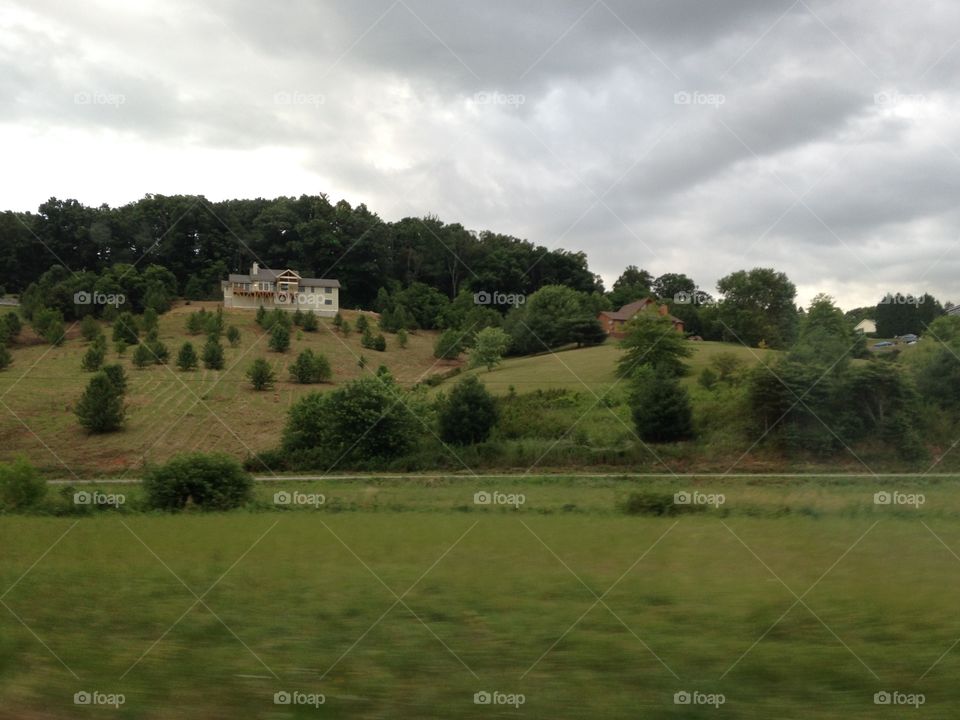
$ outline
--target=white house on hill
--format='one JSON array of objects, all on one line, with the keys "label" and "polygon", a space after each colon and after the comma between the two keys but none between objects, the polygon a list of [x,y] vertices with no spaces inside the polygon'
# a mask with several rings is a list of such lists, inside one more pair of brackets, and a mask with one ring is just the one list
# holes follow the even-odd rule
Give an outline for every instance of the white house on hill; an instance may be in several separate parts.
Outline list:
[{"label": "white house on hill", "polygon": [[870,319],[864,319],[854,328],[855,332],[862,334],[876,334],[876,324],[874,320]]},{"label": "white house on hill", "polygon": [[340,284],[337,280],[303,277],[295,270],[262,268],[255,261],[248,275],[230,274],[227,280],[222,282],[224,308],[258,309],[261,305],[267,309],[279,308],[291,311],[312,311],[321,317],[333,317],[339,310],[339,294]]}]

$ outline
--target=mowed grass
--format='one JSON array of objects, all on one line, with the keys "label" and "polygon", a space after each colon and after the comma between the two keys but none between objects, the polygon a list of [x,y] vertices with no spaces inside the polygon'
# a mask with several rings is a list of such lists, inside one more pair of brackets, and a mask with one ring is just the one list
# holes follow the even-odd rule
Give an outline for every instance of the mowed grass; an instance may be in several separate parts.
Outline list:
[{"label": "mowed grass", "polygon": [[[120,472],[141,467],[144,462],[162,462],[178,451],[224,451],[241,457],[277,446],[289,406],[306,392],[324,391],[385,364],[399,381],[408,385],[452,365],[433,358],[434,333],[411,333],[407,349],[399,349],[394,335],[387,335],[388,351],[383,353],[362,348],[358,332],[345,339],[334,331],[331,319],[321,319],[318,333],[292,332],[290,351],[282,354],[269,351],[265,333],[255,324],[253,311],[226,310],[226,325],[237,325],[242,337],[239,347],[231,348],[224,337],[226,363],[225,370],[181,372],[175,366],[176,354],[183,342],[189,340],[200,354],[206,337],[187,335],[185,327],[186,316],[201,307],[214,308],[215,302],[180,305],[160,317],[160,338],[172,353],[169,365],[137,369],[131,364],[132,347],[118,360],[109,341],[108,360],[125,365],[129,379],[127,422],[122,432],[99,436],[86,435],[72,411],[91,375],[81,370],[81,360],[88,346],[79,335],[79,325],[70,326],[66,341],[60,348],[36,342],[28,327],[13,350],[14,364],[0,374],[0,396],[7,407],[0,413],[0,459],[5,460],[21,451],[46,472],[64,476]],[[307,347],[326,355],[332,364],[334,384],[301,385],[290,382],[287,367]],[[279,382],[268,392],[253,392],[244,372],[256,357],[265,357],[274,368]],[[369,362],[367,371],[357,367],[361,354]],[[354,325],[357,313],[343,313]],[[111,328],[103,326],[109,340]]]},{"label": "mowed grass", "polygon": [[[723,717],[876,718],[905,716],[905,708],[876,707],[872,696],[881,689],[926,695],[920,717],[956,717],[960,652],[948,652],[960,635],[955,599],[960,588],[960,493],[955,480],[885,488],[926,494],[923,507],[892,509],[871,504],[878,483],[865,480],[657,480],[530,478],[520,480],[360,481],[258,486],[261,503],[281,489],[326,493],[326,503],[317,510],[167,515],[101,513],[87,518],[4,517],[0,523],[0,588],[6,608],[0,612],[0,718],[68,718],[108,711],[73,706],[73,694],[82,690],[126,695],[118,716],[132,718],[268,718],[301,717],[422,718],[524,717],[541,718],[712,717],[716,709],[673,704],[676,691],[724,694]],[[641,488],[660,492],[687,489],[726,494],[722,510],[668,517],[628,517],[615,510],[615,500]],[[471,503],[478,488],[526,495],[520,510]],[[275,691],[325,694],[320,710],[273,705]],[[523,693],[521,708],[474,706],[474,692]]]},{"label": "mowed grass", "polygon": [[[601,396],[607,391],[623,384],[617,382],[616,363],[623,353],[617,340],[610,339],[605,343],[596,347],[563,350],[529,357],[509,358],[494,370],[474,369],[467,372],[475,374],[496,394],[507,394],[512,386],[518,393],[542,390],[562,389]],[[748,367],[759,363],[770,364],[780,354],[776,351],[747,347],[737,344],[704,341],[689,343],[694,354],[686,360],[690,370],[686,382],[695,382],[698,375],[718,353],[729,353],[737,357]]]}]

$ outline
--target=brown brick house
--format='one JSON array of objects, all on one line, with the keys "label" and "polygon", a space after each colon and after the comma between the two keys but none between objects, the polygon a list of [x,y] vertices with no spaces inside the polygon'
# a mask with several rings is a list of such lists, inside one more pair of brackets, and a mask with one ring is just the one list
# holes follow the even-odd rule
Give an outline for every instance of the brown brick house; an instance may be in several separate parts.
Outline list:
[{"label": "brown brick house", "polygon": [[601,311],[597,318],[606,333],[611,336],[619,338],[624,337],[626,324],[640,313],[649,312],[655,312],[661,316],[669,318],[678,332],[684,333],[684,325],[683,321],[669,314],[666,305],[658,305],[654,299],[648,298],[627,304],[615,311]]}]

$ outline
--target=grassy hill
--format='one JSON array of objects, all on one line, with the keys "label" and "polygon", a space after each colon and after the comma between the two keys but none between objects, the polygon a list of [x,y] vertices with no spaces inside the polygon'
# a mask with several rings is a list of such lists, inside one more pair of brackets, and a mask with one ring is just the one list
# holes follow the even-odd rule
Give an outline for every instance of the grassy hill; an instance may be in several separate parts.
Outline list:
[{"label": "grassy hill", "polygon": [[[81,359],[87,347],[76,325],[70,328],[66,342],[60,348],[44,344],[26,327],[14,351],[14,364],[0,375],[0,395],[7,411],[0,414],[0,440],[3,460],[21,452],[46,473],[63,477],[136,472],[146,462],[162,462],[178,452],[219,450],[241,457],[277,447],[289,406],[308,391],[324,391],[385,364],[405,386],[465,364],[434,359],[435,332],[411,333],[407,349],[399,349],[394,335],[387,335],[388,350],[382,353],[362,348],[357,332],[345,339],[334,330],[331,320],[321,320],[318,333],[293,332],[291,350],[284,354],[268,351],[266,334],[256,325],[252,311],[226,310],[226,324],[238,326],[242,340],[236,349],[226,344],[226,370],[181,372],[173,364],[136,369],[131,362],[132,348],[119,361],[127,368],[129,379],[127,423],[121,433],[89,436],[78,425],[73,409],[91,375],[81,370]],[[598,401],[597,395],[618,403],[627,388],[615,378],[614,368],[621,351],[614,340],[603,345],[511,359],[492,371],[471,369],[440,384],[438,389],[448,389],[465,374],[477,374],[494,394],[562,389],[578,395],[562,407],[536,409],[538,423],[551,425],[549,435],[561,444],[546,443],[559,453],[570,442],[586,442],[595,448],[618,448],[633,441],[627,406]],[[699,372],[721,351],[738,356],[746,365],[772,361],[776,352],[714,342],[692,343],[691,372],[684,382],[694,387]],[[333,385],[301,385],[289,382],[287,367],[306,347],[326,354],[333,369]],[[160,336],[174,358],[181,343],[190,339],[199,352],[205,338],[186,334],[186,317],[200,307],[215,308],[217,303],[181,304],[160,318]],[[244,372],[256,357],[265,357],[276,370],[278,381],[270,392],[253,392]],[[527,437],[522,419],[513,423],[507,435],[516,438]],[[357,366],[361,354],[368,360],[366,372]],[[524,455],[515,461],[526,468],[532,460]],[[344,314],[355,325],[356,312]],[[539,458],[544,449],[527,449]],[[111,347],[109,362],[117,361]]]},{"label": "grassy hill", "polygon": [[[226,370],[181,372],[173,364],[136,369],[131,362],[132,347],[120,361],[127,370],[129,379],[127,424],[122,432],[98,436],[86,435],[72,411],[91,375],[81,370],[81,359],[88,346],[79,335],[79,325],[72,326],[62,347],[41,343],[26,326],[14,351],[14,364],[0,375],[0,397],[6,406],[0,414],[0,444],[4,460],[19,452],[27,453],[34,464],[62,475],[123,471],[140,466],[144,461],[159,462],[180,451],[222,451],[241,456],[277,446],[288,407],[305,392],[329,390],[334,385],[299,385],[289,381],[287,368],[306,347],[324,353],[331,362],[334,384],[361,376],[358,359],[363,354],[372,370],[385,364],[400,382],[410,384],[457,364],[433,358],[434,333],[411,333],[407,349],[399,349],[394,336],[387,335],[388,350],[382,353],[362,348],[356,331],[346,339],[334,331],[331,320],[321,320],[318,333],[292,332],[291,349],[283,354],[268,351],[266,336],[250,311],[226,310],[226,325],[236,325],[242,334],[239,346],[231,349],[224,339]],[[190,339],[199,353],[206,337],[186,334],[186,315],[202,307],[215,308],[212,302],[178,306],[160,318],[160,337],[175,358],[179,345]],[[270,392],[253,392],[244,373],[255,357],[265,357],[275,369],[278,381]],[[118,361],[110,343],[108,362]],[[344,316],[354,325],[356,313],[344,312]]]},{"label": "grassy hill", "polygon": [[[506,394],[512,386],[519,392],[554,389],[566,389],[590,394],[591,390],[599,395],[617,383],[614,365],[622,352],[616,341],[611,340],[603,345],[587,348],[565,350],[533,356],[506,359],[502,365],[489,372],[484,369],[469,370],[466,374],[477,374],[493,393]],[[720,353],[729,353],[738,357],[748,366],[759,362],[770,363],[778,352],[718,342],[691,342],[695,354],[687,361],[691,371],[684,382],[695,383],[697,375],[708,365],[713,357]]]}]

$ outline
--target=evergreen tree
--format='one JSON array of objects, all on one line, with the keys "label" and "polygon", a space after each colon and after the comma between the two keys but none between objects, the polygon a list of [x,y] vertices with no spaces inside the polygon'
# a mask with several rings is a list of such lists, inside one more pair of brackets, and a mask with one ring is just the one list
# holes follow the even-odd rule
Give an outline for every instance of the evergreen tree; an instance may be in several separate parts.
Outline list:
[{"label": "evergreen tree", "polygon": [[270,332],[269,348],[276,352],[286,352],[290,346],[290,332],[287,326],[280,322],[276,322]]},{"label": "evergreen tree", "polygon": [[81,363],[82,370],[89,372],[94,372],[100,369],[105,359],[105,354],[103,348],[93,345],[89,347],[84,356]]},{"label": "evergreen tree", "polygon": [[248,369],[246,374],[254,390],[261,391],[266,390],[272,387],[275,380],[275,374],[269,363],[263,358],[256,358]]},{"label": "evergreen tree", "polygon": [[143,344],[138,344],[133,353],[132,360],[133,364],[138,368],[142,368],[154,362],[153,356],[147,347]]},{"label": "evergreen tree", "polygon": [[206,343],[203,350],[203,361],[205,368],[212,370],[220,370],[224,368],[224,351],[222,346],[218,340],[210,338]]},{"label": "evergreen tree", "polygon": [[460,445],[465,445],[486,441],[497,421],[498,413],[496,402],[476,376],[471,376],[456,385],[447,400],[442,404],[438,414],[440,436],[444,442]]},{"label": "evergreen tree", "polygon": [[198,357],[192,344],[188,341],[183,344],[178,352],[177,361],[177,365],[180,370],[184,371],[195,370],[198,366]]},{"label": "evergreen tree", "polygon": [[118,430],[123,422],[125,415],[125,408],[123,404],[123,395],[114,384],[105,372],[99,372],[90,381],[76,408],[75,412],[81,425],[90,433],[104,433]]},{"label": "evergreen tree", "polygon": [[639,438],[645,442],[672,442],[689,439],[693,436],[692,415],[688,394],[671,373],[665,371],[655,372],[645,368],[633,381],[631,407],[634,424]]}]

